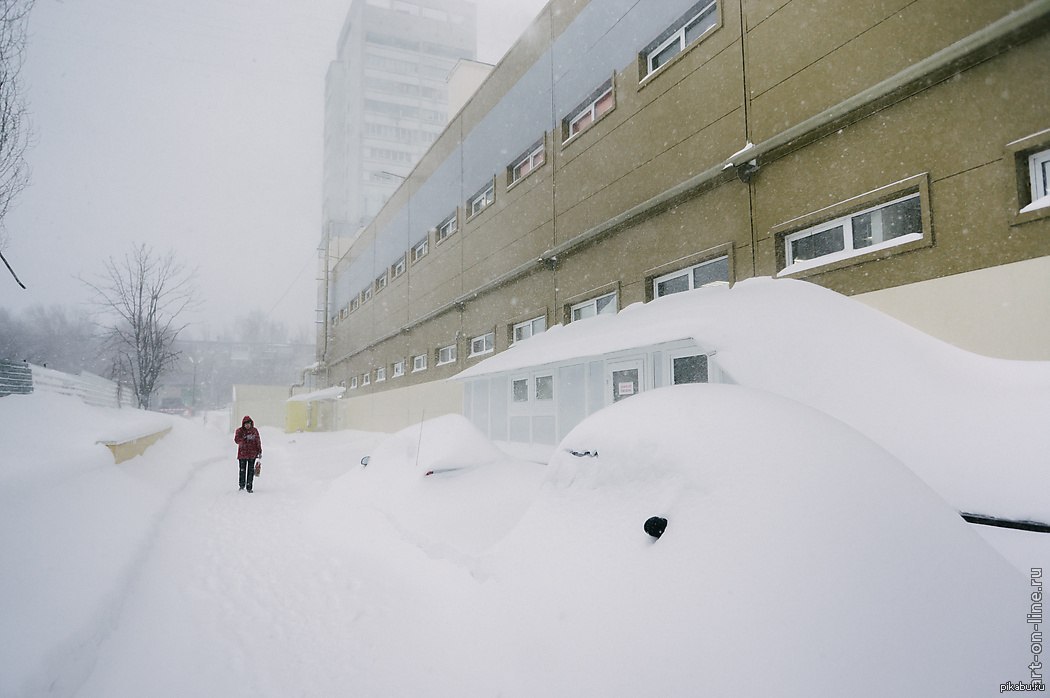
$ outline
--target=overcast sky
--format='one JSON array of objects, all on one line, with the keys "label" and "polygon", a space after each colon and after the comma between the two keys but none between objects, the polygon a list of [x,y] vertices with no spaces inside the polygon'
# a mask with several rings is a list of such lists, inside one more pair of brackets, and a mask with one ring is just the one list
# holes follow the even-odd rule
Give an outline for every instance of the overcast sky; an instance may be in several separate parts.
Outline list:
[{"label": "overcast sky", "polygon": [[[98,276],[107,257],[122,257],[133,243],[145,242],[162,252],[170,248],[197,273],[203,304],[195,333],[221,334],[224,322],[257,309],[290,326],[313,326],[316,301],[316,247],[320,233],[320,187],[324,74],[352,0],[39,0],[31,16],[23,83],[35,137],[27,158],[32,170],[30,187],[20,195],[6,222],[10,242],[4,253],[28,289],[20,289],[3,268],[0,277],[0,304],[17,311],[36,304],[80,304],[89,294],[75,276]],[[545,4],[545,0],[476,0],[479,14],[479,60],[495,63]]]}]

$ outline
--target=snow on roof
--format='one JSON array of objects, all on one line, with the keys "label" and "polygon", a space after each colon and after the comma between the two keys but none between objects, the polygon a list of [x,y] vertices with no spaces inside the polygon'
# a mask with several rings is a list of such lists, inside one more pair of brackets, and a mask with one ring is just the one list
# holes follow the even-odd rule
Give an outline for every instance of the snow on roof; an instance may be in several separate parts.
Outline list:
[{"label": "snow on roof", "polygon": [[310,402],[328,399],[340,399],[345,391],[345,387],[337,386],[328,388],[298,395],[288,398],[287,402]]},{"label": "snow on roof", "polygon": [[601,315],[564,325],[555,325],[544,332],[517,343],[507,350],[480,362],[456,375],[452,379],[465,379],[575,359],[598,356],[691,338],[689,326],[682,323],[680,318],[651,310],[657,305],[637,303],[625,308],[615,315]]},{"label": "snow on roof", "polygon": [[[731,287],[712,287],[672,295],[626,308],[615,316],[600,316],[549,330],[460,373],[457,378],[469,378],[687,338],[707,350],[716,350],[718,366],[734,383],[775,393],[805,403],[849,424],[894,454],[957,508],[968,512],[1050,521],[1050,505],[1044,495],[1050,488],[1050,469],[1045,468],[1045,454],[1050,452],[1050,431],[1045,425],[1050,409],[1050,362],[1000,360],[973,354],[929,336],[859,302],[808,282],[789,279],[756,278],[740,282]],[[755,424],[756,434],[761,437],[762,424]]]}]

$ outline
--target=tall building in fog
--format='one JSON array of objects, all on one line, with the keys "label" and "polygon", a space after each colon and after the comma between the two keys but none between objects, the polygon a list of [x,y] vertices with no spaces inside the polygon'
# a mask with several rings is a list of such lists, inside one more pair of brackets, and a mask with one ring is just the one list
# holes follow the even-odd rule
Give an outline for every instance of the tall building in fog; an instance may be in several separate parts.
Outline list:
[{"label": "tall building in fog", "polygon": [[336,59],[331,63],[326,77],[323,188],[324,238],[349,238],[371,221],[444,129],[450,117],[448,76],[460,60],[476,58],[476,7],[468,0],[353,0],[338,41]]}]

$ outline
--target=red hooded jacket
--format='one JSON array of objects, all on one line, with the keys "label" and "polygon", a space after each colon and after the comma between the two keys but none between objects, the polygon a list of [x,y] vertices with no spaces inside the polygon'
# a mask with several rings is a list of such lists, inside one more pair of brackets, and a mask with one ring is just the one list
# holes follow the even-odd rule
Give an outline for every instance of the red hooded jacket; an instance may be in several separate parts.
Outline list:
[{"label": "red hooded jacket", "polygon": [[243,459],[257,458],[262,456],[262,448],[260,436],[258,431],[254,426],[253,421],[250,416],[245,415],[242,421],[242,426],[236,430],[234,438],[235,443],[238,444],[238,450],[237,459]]}]

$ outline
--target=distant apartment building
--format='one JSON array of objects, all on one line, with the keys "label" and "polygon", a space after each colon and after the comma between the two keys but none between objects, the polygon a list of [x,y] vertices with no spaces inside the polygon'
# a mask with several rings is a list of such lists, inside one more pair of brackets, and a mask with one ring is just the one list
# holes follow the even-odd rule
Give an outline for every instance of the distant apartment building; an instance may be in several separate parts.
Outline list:
[{"label": "distant apartment building", "polygon": [[[669,294],[761,276],[801,279],[853,296],[964,348],[1004,358],[1050,359],[1050,74],[1044,68],[1050,49],[1050,1],[792,0],[552,0],[372,220],[324,268],[325,339],[317,356],[327,384],[347,387],[336,424],[352,428],[367,408],[411,417],[403,405],[422,410],[428,399],[463,402],[446,379],[556,324],[575,323]],[[878,357],[855,357],[863,370],[877,370]]]},{"label": "distant apartment building", "polygon": [[336,58],[330,65],[326,79],[323,173],[323,217],[325,235],[344,237],[352,236],[371,221],[441,133],[450,119],[448,76],[461,59],[472,60],[476,54],[476,7],[466,0],[353,0],[338,41]]}]

